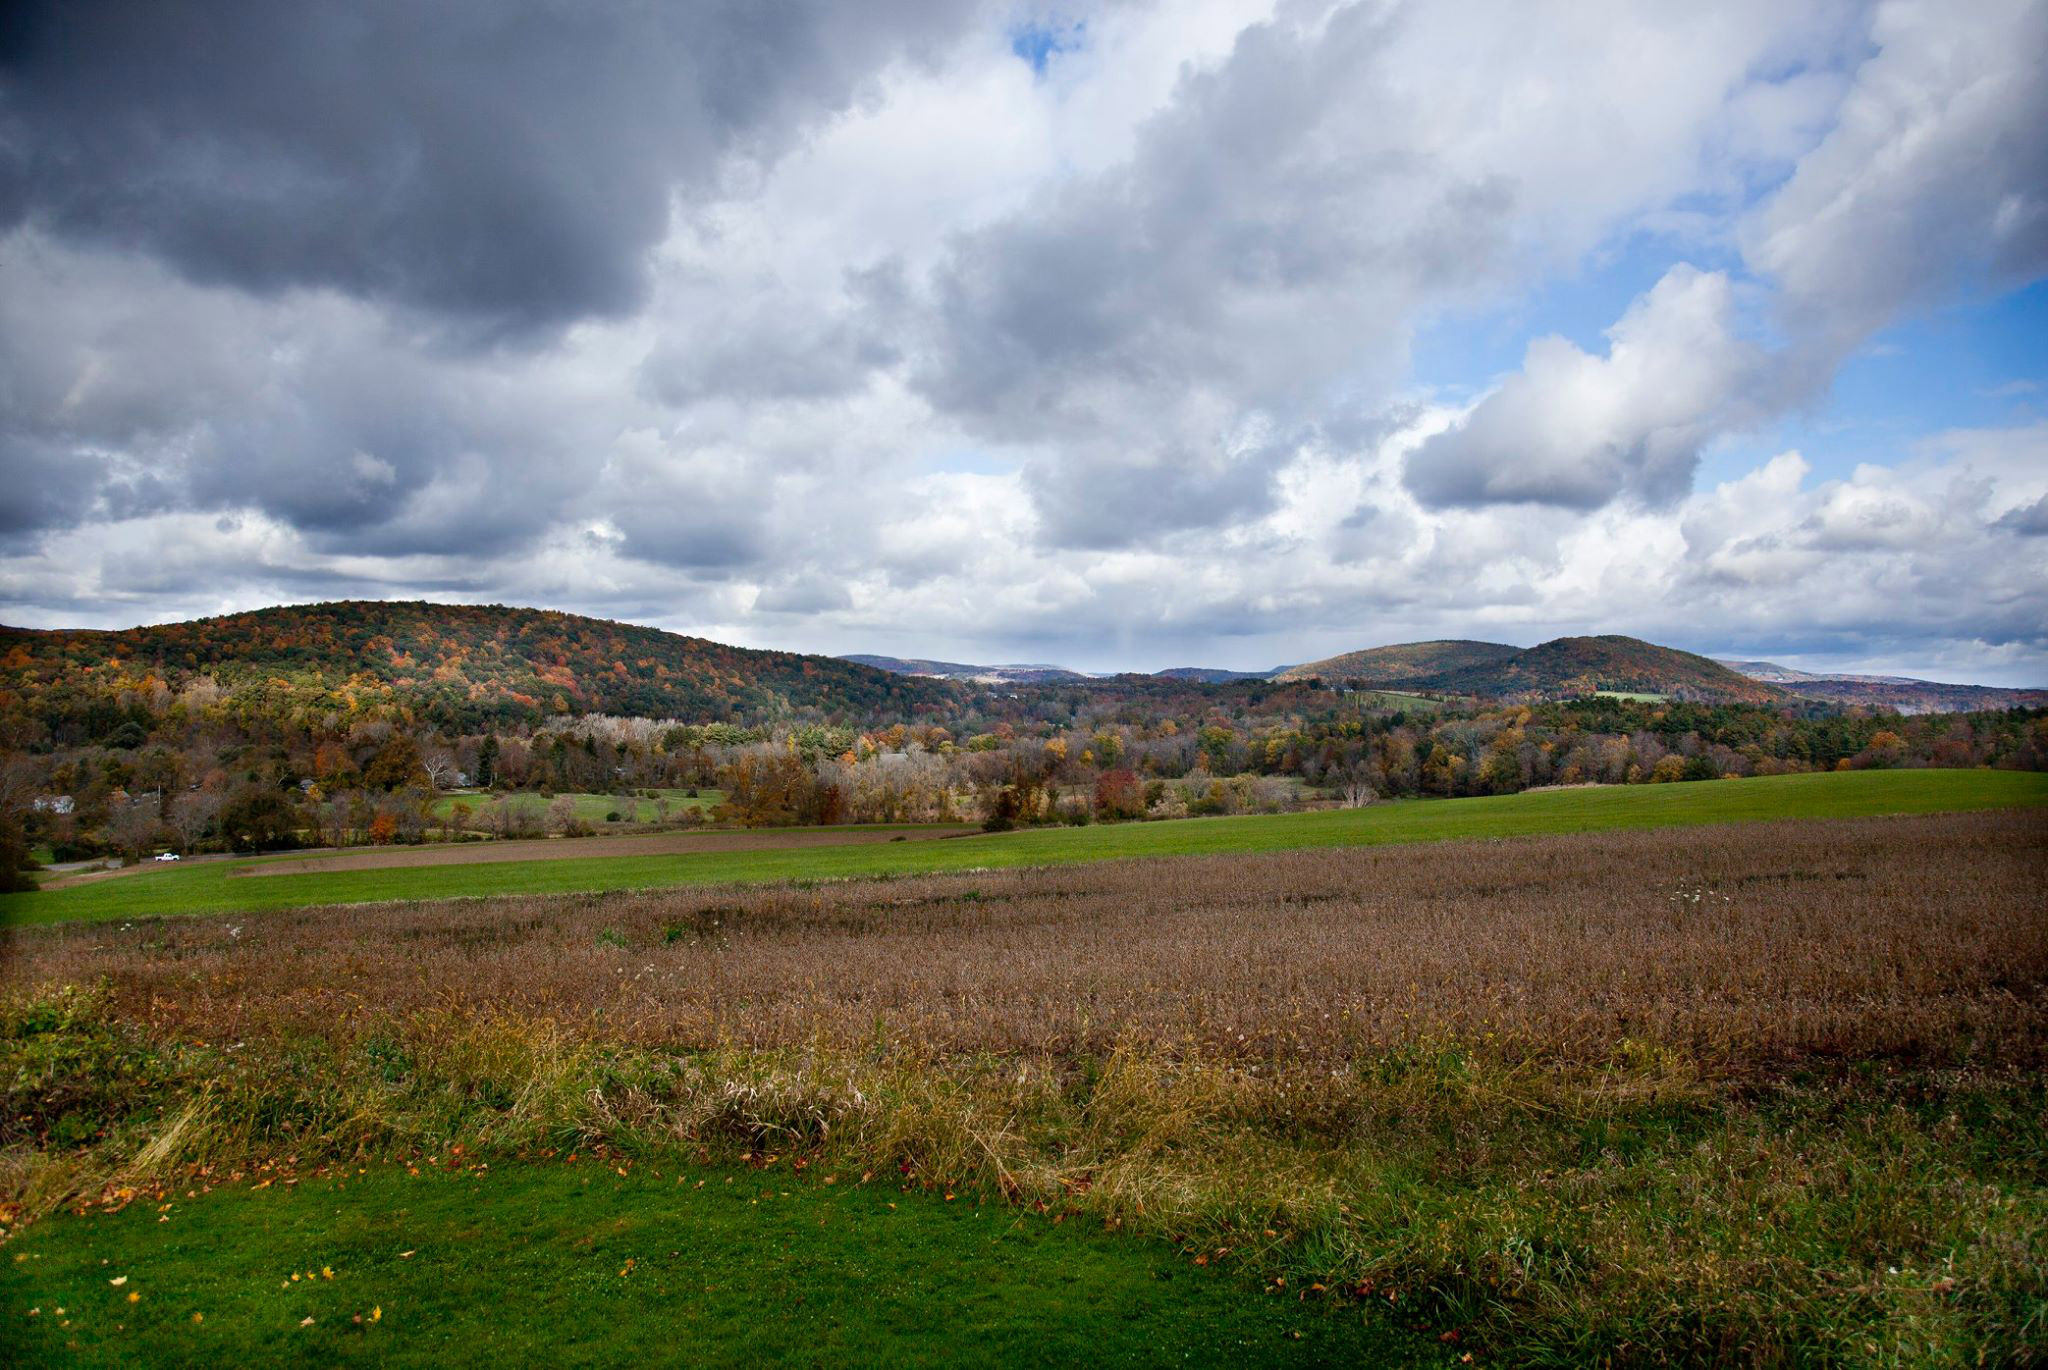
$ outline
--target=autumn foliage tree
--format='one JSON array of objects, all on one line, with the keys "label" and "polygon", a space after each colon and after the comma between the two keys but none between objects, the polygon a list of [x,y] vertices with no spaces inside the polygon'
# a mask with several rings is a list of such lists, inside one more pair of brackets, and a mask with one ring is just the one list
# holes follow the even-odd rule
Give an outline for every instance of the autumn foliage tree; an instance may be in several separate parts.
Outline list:
[{"label": "autumn foliage tree", "polygon": [[844,794],[838,785],[823,781],[794,753],[773,754],[743,753],[733,760],[722,777],[726,798],[716,811],[718,819],[748,827],[823,825],[844,821]]},{"label": "autumn foliage tree", "polygon": [[1104,771],[1097,779],[1094,791],[1094,805],[1097,816],[1105,820],[1114,821],[1142,817],[1145,811],[1144,789],[1136,773],[1126,766]]},{"label": "autumn foliage tree", "polygon": [[418,744],[409,736],[401,733],[393,736],[379,748],[364,770],[363,777],[366,786],[387,792],[410,786],[425,786],[430,783]]}]

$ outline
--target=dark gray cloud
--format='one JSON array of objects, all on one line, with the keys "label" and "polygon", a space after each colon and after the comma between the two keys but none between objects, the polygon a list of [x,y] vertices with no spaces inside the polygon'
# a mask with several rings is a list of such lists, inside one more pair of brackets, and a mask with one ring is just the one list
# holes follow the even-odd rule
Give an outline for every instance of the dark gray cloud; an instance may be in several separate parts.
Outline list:
[{"label": "dark gray cloud", "polygon": [[2048,496],[2044,496],[2031,504],[2015,509],[2001,517],[1995,527],[2029,537],[2048,537]]},{"label": "dark gray cloud", "polygon": [[412,348],[371,310],[339,300],[303,302],[296,308],[187,285],[148,263],[25,245],[18,237],[0,263],[0,434],[0,454],[35,494],[31,510],[44,529],[185,510],[246,509],[263,512],[307,533],[316,547],[342,547],[367,555],[496,551],[560,518],[602,456],[617,420],[588,406],[569,404],[543,358],[436,354]]},{"label": "dark gray cloud", "polygon": [[668,333],[650,352],[640,368],[643,389],[662,404],[683,407],[709,400],[737,401],[825,400],[864,387],[876,373],[895,367],[903,358],[899,340],[908,326],[909,303],[901,264],[892,262],[847,272],[839,299],[819,301],[772,283],[742,292],[710,287],[699,302],[686,290],[680,308],[689,313],[690,325]]},{"label": "dark gray cloud", "polygon": [[1273,477],[1297,451],[1297,443],[1273,438],[1233,448],[1221,443],[1163,446],[1142,453],[1143,462],[1130,460],[1133,454],[1089,451],[1082,460],[1074,450],[1027,464],[1023,477],[1043,518],[1048,519],[1056,545],[1081,549],[1110,549],[1152,543],[1175,533],[1253,522],[1271,512],[1275,505]]},{"label": "dark gray cloud", "polygon": [[771,156],[806,125],[845,105],[882,62],[935,41],[969,18],[972,7],[943,0],[891,0],[848,7],[825,0],[714,0],[708,3],[587,5],[468,0],[422,5],[403,0],[66,0],[20,3],[0,17],[0,222],[155,254],[195,280],[263,291],[313,285],[443,315],[486,330],[521,329],[630,310],[644,295],[644,256],[665,230],[673,190],[706,182],[726,155]]}]

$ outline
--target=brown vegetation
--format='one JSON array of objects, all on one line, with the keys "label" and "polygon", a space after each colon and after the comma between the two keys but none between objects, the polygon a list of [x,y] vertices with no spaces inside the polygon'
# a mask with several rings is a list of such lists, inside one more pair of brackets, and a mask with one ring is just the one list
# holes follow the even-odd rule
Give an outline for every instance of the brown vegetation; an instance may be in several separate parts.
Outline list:
[{"label": "brown vegetation", "polygon": [[1624,1041],[1656,1041],[1716,1070],[1737,1070],[1812,1054],[1947,1060],[1970,1054],[2035,1066],[2048,1022],[2047,824],[2035,813],[1994,813],[1105,864],[829,885],[388,905],[273,913],[237,926],[201,921],[12,932],[9,981],[112,981],[118,1004],[165,1030],[215,1036],[336,1025],[430,1008],[539,1014],[613,1040],[686,1047],[896,1038],[953,1050],[1073,1054],[1121,1042],[1291,1064],[1340,1061],[1446,1033],[1515,1059],[1603,1061]]}]

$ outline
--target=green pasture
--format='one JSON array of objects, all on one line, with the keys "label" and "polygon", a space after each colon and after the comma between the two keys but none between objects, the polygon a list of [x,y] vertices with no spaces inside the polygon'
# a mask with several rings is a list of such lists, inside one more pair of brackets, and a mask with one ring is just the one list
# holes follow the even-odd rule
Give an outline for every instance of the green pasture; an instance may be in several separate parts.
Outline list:
[{"label": "green pasture", "polygon": [[1671,696],[1659,693],[1605,690],[1594,691],[1596,697],[1615,699],[1624,702],[1651,703],[1669,702]]},{"label": "green pasture", "polygon": [[15,1366],[173,1364],[864,1364],[879,1365],[1440,1364],[1455,1357],[1363,1308],[1256,1294],[1233,1277],[1197,1268],[1171,1248],[974,1200],[794,1176],[787,1170],[677,1170],[590,1160],[409,1176],[393,1169],[260,1191],[239,1187],[160,1205],[142,1200],[117,1213],[46,1218],[9,1243],[0,1271],[0,1327]]},{"label": "green pasture", "polygon": [[1436,711],[1444,708],[1443,701],[1430,697],[1389,690],[1366,690],[1357,692],[1356,697],[1367,702],[1369,706],[1390,710],[1403,710],[1411,713]]},{"label": "green pasture", "polygon": [[946,840],[754,851],[586,858],[232,878],[235,862],[195,863],[51,891],[0,896],[0,920],[18,923],[247,911],[322,904],[527,893],[580,892],[716,883],[815,880],[1183,855],[1204,855],[1804,818],[1835,818],[2048,805],[2048,774],[1981,770],[1909,770],[1830,773],[1661,785],[1589,787],[1482,798],[1386,803],[1363,809],[1033,830]]},{"label": "green pasture", "polygon": [[[460,792],[437,796],[429,810],[436,823],[450,819],[457,805],[467,805],[472,819],[486,806],[502,801],[524,814],[536,825],[544,824],[554,797],[524,792],[496,796],[488,793]],[[631,797],[592,793],[567,794],[575,803],[575,818],[594,827],[606,823],[610,814],[617,813],[621,822],[652,823],[660,817],[656,800],[636,794]],[[701,787],[694,799],[686,789],[659,789],[658,794],[667,799],[671,817],[691,808],[707,811],[723,801],[723,791]]]}]

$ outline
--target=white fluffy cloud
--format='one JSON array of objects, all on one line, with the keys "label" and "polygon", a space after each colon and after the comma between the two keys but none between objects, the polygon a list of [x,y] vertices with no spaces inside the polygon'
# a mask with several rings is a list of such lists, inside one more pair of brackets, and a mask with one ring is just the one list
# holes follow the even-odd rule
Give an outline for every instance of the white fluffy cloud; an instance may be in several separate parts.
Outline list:
[{"label": "white fluffy cloud", "polygon": [[1708,440],[1773,407],[1776,383],[1763,350],[1736,337],[1731,284],[1725,274],[1675,266],[1610,329],[1608,356],[1592,357],[1561,336],[1533,341],[1521,369],[1450,429],[1429,441],[1407,460],[1407,483],[1429,505],[1454,505],[1529,502],[1595,510],[1626,494],[1666,504],[1690,490],[1699,452]]},{"label": "white fluffy cloud", "polygon": [[1698,454],[1708,442],[1803,401],[1825,387],[1846,356],[1913,305],[1938,300],[1965,282],[2029,282],[2048,266],[2048,6],[2023,0],[1996,0],[1964,11],[1932,3],[1886,3],[1873,14],[1868,37],[1877,50],[1858,66],[1839,101],[1833,128],[1799,159],[1788,181],[1736,225],[1746,264],[1773,292],[1771,313],[1783,340],[1768,354],[1742,338],[1725,275],[1676,266],[1611,329],[1612,353],[1603,363],[1557,337],[1533,342],[1523,368],[1413,460],[1409,483],[1432,503],[1540,502],[1592,508],[1624,494],[1668,500],[1689,489]]}]

